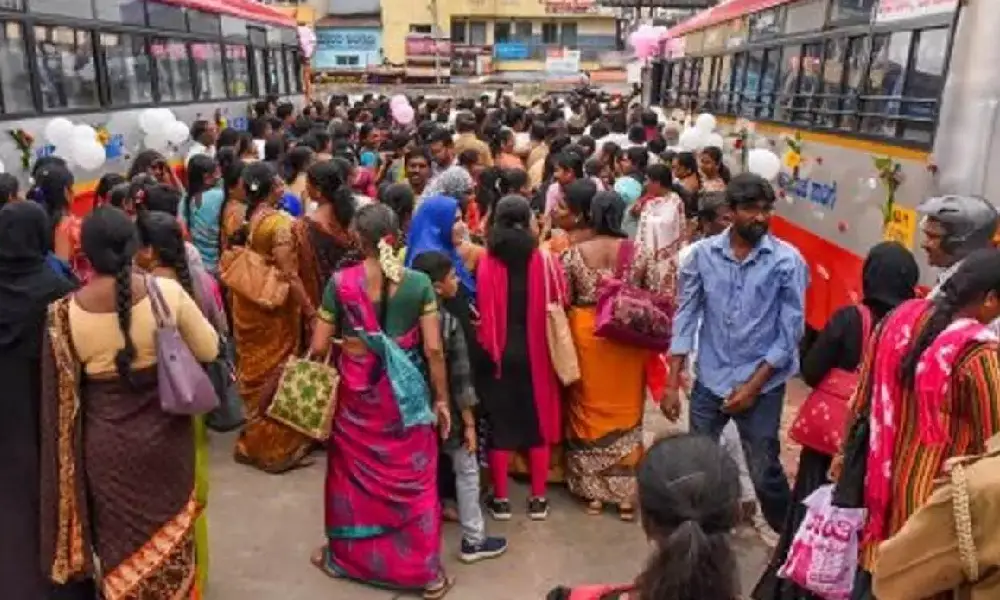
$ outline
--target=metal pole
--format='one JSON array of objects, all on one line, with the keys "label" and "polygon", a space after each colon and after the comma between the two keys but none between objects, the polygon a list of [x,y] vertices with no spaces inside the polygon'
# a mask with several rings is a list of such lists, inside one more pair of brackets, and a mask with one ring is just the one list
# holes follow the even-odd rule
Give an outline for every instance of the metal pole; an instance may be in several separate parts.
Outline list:
[{"label": "metal pole", "polygon": [[436,84],[441,84],[440,65],[439,43],[438,4],[438,0],[430,0],[430,4],[432,15],[432,33],[434,48],[434,63]]}]

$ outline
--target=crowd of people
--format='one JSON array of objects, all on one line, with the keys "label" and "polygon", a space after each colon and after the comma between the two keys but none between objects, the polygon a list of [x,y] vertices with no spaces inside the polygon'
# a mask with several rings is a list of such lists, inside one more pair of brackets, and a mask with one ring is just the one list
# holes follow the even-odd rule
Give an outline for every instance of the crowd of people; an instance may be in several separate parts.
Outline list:
[{"label": "crowd of people", "polygon": [[[198,598],[208,585],[209,416],[182,416],[162,410],[157,334],[167,316],[198,363],[224,369],[231,360],[243,418],[233,452],[235,461],[275,476],[311,464],[317,450],[327,453],[324,542],[310,559],[326,575],[443,598],[456,582],[443,566],[440,530],[445,519],[461,524],[460,560],[471,563],[504,555],[508,540],[488,534],[484,512],[497,522],[515,519],[509,478],[524,473],[530,485],[525,514],[535,522],[548,518],[550,483],[563,482],[588,516],[614,509],[621,521],[639,521],[656,549],[633,583],[552,589],[550,599],[734,600],[740,596],[739,572],[728,535],[757,514],[779,538],[771,563],[753,592],[755,600],[811,600],[818,597],[778,575],[805,514],[804,500],[826,483],[862,488],[859,508],[867,509],[853,599],[945,598],[954,588],[997,584],[969,572],[969,547],[941,507],[955,500],[935,493],[935,482],[958,457],[982,454],[1000,425],[996,319],[1000,316],[1000,252],[992,248],[998,211],[980,198],[948,196],[923,203],[925,249],[942,280],[927,298],[916,298],[919,271],[910,250],[890,241],[873,247],[864,262],[862,299],[836,312],[799,363],[808,269],[797,249],[768,232],[776,195],[770,183],[753,174],[730,175],[721,148],[674,152],[679,127],[628,99],[587,90],[520,104],[500,94],[476,99],[411,99],[417,119],[404,127],[393,120],[389,99],[370,95],[296,107],[273,99],[257,102],[249,133],[193,122],[191,147],[178,170],[158,151],[141,152],[126,173],[101,177],[95,208],[82,218],[72,212],[74,176],[58,156],[38,160],[23,196],[15,178],[0,174],[0,377],[7,385],[0,431],[0,583],[12,600],[51,598]],[[786,384],[795,375],[817,388],[834,369],[860,373],[848,422],[870,424],[860,469],[844,453],[803,449],[792,486],[779,458]],[[340,378],[331,433],[323,444],[266,414],[288,359],[332,357]],[[277,300],[238,293],[222,274],[238,253],[251,254],[288,289]],[[680,419],[685,394],[691,432],[644,444],[643,421],[649,399],[672,421]],[[997,478],[988,469],[969,468],[966,493],[986,494]],[[973,531],[976,573],[990,573],[997,559]],[[664,313],[673,324],[669,339],[649,339],[647,322]],[[609,297],[627,292],[623,315],[608,314]],[[421,376],[399,381],[400,364]]]}]

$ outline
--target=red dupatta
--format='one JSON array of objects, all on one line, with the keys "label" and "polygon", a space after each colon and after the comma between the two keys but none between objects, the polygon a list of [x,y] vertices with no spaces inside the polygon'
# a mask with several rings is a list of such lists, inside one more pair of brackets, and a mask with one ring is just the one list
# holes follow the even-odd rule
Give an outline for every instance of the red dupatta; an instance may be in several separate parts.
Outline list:
[{"label": "red dupatta", "polygon": [[[550,269],[546,269],[545,260],[541,251],[535,250],[528,265],[527,341],[535,403],[539,420],[539,429],[545,444],[554,444],[561,441],[560,387],[550,358],[546,333],[546,302],[545,291],[547,282],[551,289],[566,289],[566,284],[555,279],[565,279],[559,260],[553,260]],[[507,339],[508,275],[507,266],[487,252],[479,261],[476,277],[477,285],[477,305],[480,315],[477,338],[496,366],[496,377],[500,377],[502,370],[502,359]]]}]

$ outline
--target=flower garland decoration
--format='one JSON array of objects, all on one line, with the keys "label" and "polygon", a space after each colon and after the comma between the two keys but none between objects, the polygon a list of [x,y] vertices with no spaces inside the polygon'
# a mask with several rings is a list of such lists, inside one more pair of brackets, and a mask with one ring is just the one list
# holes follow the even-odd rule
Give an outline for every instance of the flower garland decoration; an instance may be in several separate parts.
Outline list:
[{"label": "flower garland decoration", "polygon": [[8,130],[8,133],[15,143],[20,153],[21,165],[24,170],[29,170],[31,165],[32,151],[35,139],[30,133],[22,128]]},{"label": "flower garland decoration", "polygon": [[223,114],[222,110],[217,108],[214,113],[214,120],[217,127],[220,131],[224,129],[228,126],[227,120]]},{"label": "flower garland decoration", "polygon": [[96,133],[96,139],[99,144],[103,147],[107,147],[111,140],[111,134],[107,127],[103,125],[95,127]]},{"label": "flower garland decoration", "polygon": [[786,143],[787,149],[783,157],[783,164],[792,171],[793,179],[799,179],[800,171],[803,161],[802,153],[803,141],[800,131],[790,135],[785,135],[783,139]]},{"label": "flower garland decoration", "polygon": [[882,210],[883,214],[883,225],[886,226],[891,222],[897,191],[904,181],[904,177],[902,169],[902,164],[889,156],[873,156],[873,162],[878,175],[878,179],[887,190],[886,198],[883,204]]}]

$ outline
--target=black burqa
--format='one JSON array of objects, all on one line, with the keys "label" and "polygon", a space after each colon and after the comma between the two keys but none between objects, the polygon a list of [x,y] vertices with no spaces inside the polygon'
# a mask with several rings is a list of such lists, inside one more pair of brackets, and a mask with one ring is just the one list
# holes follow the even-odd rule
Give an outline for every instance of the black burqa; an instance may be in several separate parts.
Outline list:
[{"label": "black burqa", "polygon": [[[806,508],[801,503],[818,488],[828,483],[827,475],[832,457],[803,447],[800,456],[798,470],[792,491],[792,499],[783,530],[771,561],[758,583],[752,595],[755,600],[819,600],[818,596],[810,593],[792,582],[778,578],[777,571],[786,559],[793,539],[805,516]],[[909,250],[895,242],[883,242],[872,248],[864,263],[862,272],[863,304],[870,310],[873,327],[898,305],[913,297],[919,277],[918,265]],[[813,388],[817,387],[833,368],[854,372],[860,365],[866,340],[862,339],[862,319],[856,306],[847,305],[834,313],[802,361],[801,375],[806,384]]]},{"label": "black burqa", "polygon": [[39,432],[40,360],[43,332],[48,304],[70,292],[74,285],[49,267],[45,258],[51,246],[51,233],[46,212],[34,202],[15,202],[0,209],[0,379],[4,390],[0,398],[0,589],[5,600],[39,600],[55,598],[85,598],[88,590],[80,590],[80,595],[74,595],[75,588],[49,586],[42,569],[39,545]]}]

